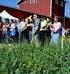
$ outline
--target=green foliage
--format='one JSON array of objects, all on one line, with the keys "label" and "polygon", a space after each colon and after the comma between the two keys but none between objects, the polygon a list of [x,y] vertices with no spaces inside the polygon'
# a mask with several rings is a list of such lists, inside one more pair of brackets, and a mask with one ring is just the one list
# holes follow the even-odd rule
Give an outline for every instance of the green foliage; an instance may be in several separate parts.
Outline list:
[{"label": "green foliage", "polygon": [[69,39],[68,41],[66,41],[64,45],[64,49],[61,49],[61,46],[56,44],[54,44],[50,45],[46,43],[44,46],[36,47],[34,43],[30,44],[27,43],[27,42],[20,44],[12,44],[8,45],[7,43],[7,45],[3,44],[0,44],[0,74],[70,74],[70,45],[69,47],[70,42]]}]

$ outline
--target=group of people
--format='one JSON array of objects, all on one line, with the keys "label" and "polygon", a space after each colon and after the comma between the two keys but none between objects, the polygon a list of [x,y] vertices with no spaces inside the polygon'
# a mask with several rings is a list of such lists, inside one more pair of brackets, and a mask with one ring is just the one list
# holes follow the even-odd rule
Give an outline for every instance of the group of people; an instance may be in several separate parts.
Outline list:
[{"label": "group of people", "polygon": [[25,19],[19,20],[14,20],[4,19],[3,21],[1,17],[0,20],[0,42],[2,40],[6,42],[7,43],[13,42],[16,41],[22,43],[20,42],[24,42],[24,40],[28,40],[29,43],[32,43],[33,40],[37,40],[35,42],[39,41],[40,42],[44,44],[46,40],[50,42],[50,43],[54,42],[58,42],[60,34],[62,33],[62,26],[61,22],[58,21],[59,17],[58,19],[58,16],[54,16],[54,20],[53,24],[51,18],[42,17],[38,17],[37,13],[36,15],[35,13],[34,15],[29,17]]}]

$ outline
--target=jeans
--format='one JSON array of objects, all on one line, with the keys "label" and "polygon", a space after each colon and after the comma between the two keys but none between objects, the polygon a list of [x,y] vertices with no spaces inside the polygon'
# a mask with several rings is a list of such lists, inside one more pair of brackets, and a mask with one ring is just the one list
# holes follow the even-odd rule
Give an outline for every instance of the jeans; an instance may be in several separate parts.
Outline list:
[{"label": "jeans", "polygon": [[54,43],[52,42],[57,43],[58,43],[59,37],[59,33],[53,33],[52,31],[51,36],[51,43]]},{"label": "jeans", "polygon": [[32,31],[29,31],[29,41],[31,44],[32,38]]}]

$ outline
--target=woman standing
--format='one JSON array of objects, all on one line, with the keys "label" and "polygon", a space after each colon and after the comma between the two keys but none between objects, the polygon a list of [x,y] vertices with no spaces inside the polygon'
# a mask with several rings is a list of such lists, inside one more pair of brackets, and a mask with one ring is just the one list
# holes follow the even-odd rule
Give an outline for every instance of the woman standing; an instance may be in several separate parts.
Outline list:
[{"label": "woman standing", "polygon": [[3,30],[3,34],[2,32],[3,36],[3,39],[5,43],[9,43],[10,39],[10,32],[9,25],[10,27],[9,19],[7,19],[4,21]]},{"label": "woman standing", "polygon": [[57,43],[59,39],[60,34],[62,30],[62,26],[61,22],[58,21],[59,18],[57,17],[59,16],[55,16],[54,18],[54,22],[50,28],[51,32],[51,42]]},{"label": "woman standing", "polygon": [[15,20],[11,20],[10,32],[10,36],[12,40],[12,43],[14,41],[16,37],[15,38],[16,34],[16,25]]}]

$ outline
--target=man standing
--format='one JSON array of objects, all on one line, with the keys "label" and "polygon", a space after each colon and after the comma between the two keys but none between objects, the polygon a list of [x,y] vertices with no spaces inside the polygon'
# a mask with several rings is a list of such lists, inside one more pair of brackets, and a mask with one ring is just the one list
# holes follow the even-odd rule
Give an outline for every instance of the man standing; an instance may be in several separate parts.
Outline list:
[{"label": "man standing", "polygon": [[54,18],[54,22],[50,28],[51,32],[51,42],[53,42],[57,43],[59,39],[60,34],[62,30],[62,26],[61,22],[58,21],[58,16],[55,16]]},{"label": "man standing", "polygon": [[36,41],[37,43],[38,37],[38,33],[40,26],[40,19],[39,19],[37,14],[34,14],[33,17],[33,22],[34,26],[33,24],[32,34],[34,38]]}]

